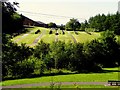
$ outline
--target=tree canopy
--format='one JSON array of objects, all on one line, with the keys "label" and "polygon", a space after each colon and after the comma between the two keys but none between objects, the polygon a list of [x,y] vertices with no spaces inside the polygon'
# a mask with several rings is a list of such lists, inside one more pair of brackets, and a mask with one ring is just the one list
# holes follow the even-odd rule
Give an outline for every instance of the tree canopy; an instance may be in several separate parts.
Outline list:
[{"label": "tree canopy", "polygon": [[71,20],[70,18],[70,21],[66,23],[65,29],[67,30],[71,30],[75,31],[80,29],[81,24],[80,23],[77,19],[72,18]]},{"label": "tree canopy", "polygon": [[4,2],[2,2],[2,23],[3,33],[12,33],[17,31],[23,28],[23,22],[22,17],[18,14],[16,13],[17,9],[14,7],[19,5],[18,4],[17,2],[10,3],[12,2],[6,1]]},{"label": "tree canopy", "polygon": [[120,13],[118,12],[115,13],[117,14],[110,14],[106,15],[102,14],[102,15],[99,14],[93,17],[92,17],[88,20],[89,24],[90,29],[91,28],[95,28],[96,30],[94,31],[106,31],[107,30],[114,31],[114,33],[120,35]]},{"label": "tree canopy", "polygon": [[55,23],[51,22],[49,24],[48,22],[48,27],[51,28],[56,28],[57,26]]}]

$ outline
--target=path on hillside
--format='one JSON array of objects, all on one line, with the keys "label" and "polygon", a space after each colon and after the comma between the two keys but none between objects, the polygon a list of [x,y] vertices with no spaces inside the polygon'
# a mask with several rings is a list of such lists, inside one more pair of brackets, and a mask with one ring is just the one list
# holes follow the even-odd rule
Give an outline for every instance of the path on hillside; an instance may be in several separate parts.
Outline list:
[{"label": "path on hillside", "polygon": [[46,33],[46,30],[45,30],[34,40],[33,45],[38,43],[38,42],[42,36]]},{"label": "path on hillside", "polygon": [[77,41],[74,37],[70,32],[69,30],[68,33],[72,38],[75,44],[76,42],[77,44]]},{"label": "path on hillside", "polygon": [[55,42],[58,42],[58,35],[55,35]]},{"label": "path on hillside", "polygon": [[21,35],[23,36],[21,37],[14,41],[17,42],[21,40],[21,39],[27,36],[33,32],[35,32],[33,30],[29,32],[29,33]]},{"label": "path on hillside", "polygon": [[27,87],[40,86],[50,86],[51,84],[58,85],[102,85],[107,86],[108,85],[107,82],[47,82],[45,83],[41,83],[27,84],[18,85],[8,86],[2,86],[2,88],[26,88],[24,87],[28,88]]}]

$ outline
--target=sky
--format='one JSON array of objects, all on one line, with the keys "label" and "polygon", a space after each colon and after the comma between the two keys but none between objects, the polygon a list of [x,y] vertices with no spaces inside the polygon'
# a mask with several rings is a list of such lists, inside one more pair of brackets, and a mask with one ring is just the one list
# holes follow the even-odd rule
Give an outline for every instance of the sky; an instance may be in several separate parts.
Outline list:
[{"label": "sky", "polygon": [[118,9],[118,1],[120,0],[10,0],[13,1],[17,1],[19,4],[19,8],[17,8],[19,13],[24,15],[36,21],[40,21],[46,23],[53,22],[60,25],[61,24],[65,24],[70,20],[68,19],[74,18],[78,19],[81,22],[85,21],[83,20],[88,20],[89,18],[98,14],[100,14],[104,13],[106,16],[108,13],[112,14],[116,13]]}]

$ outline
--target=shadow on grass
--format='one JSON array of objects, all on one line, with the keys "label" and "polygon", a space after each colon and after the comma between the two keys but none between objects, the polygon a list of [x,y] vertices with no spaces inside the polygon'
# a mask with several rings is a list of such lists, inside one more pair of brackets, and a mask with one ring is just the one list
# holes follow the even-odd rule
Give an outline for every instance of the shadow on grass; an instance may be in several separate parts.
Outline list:
[{"label": "shadow on grass", "polygon": [[75,74],[79,74],[75,72],[76,73],[66,73],[60,72],[58,73],[52,73],[40,74],[34,74],[26,76],[18,77],[9,77],[2,79],[2,81],[9,80],[21,79],[30,78],[34,78],[46,76],[51,76],[64,75]]},{"label": "shadow on grass", "polygon": [[93,71],[95,72],[91,71],[87,72],[89,71],[76,72],[78,71],[73,72],[69,73],[71,72],[63,72],[61,71],[57,73],[53,73],[39,74],[34,74],[26,76],[18,77],[10,77],[2,79],[2,81],[9,80],[21,79],[30,78],[34,78],[47,76],[51,76],[64,75],[77,74],[90,74],[97,73],[95,74],[100,73],[109,73],[116,72],[120,72],[120,70],[103,70],[99,71],[95,71],[97,72]]}]

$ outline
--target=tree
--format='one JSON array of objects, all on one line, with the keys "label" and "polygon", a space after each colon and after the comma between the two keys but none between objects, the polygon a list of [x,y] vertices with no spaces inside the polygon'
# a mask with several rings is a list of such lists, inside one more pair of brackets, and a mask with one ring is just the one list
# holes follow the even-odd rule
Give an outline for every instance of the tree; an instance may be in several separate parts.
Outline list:
[{"label": "tree", "polygon": [[15,69],[16,64],[19,62],[25,61],[24,60],[29,58],[30,55],[31,57],[33,50],[33,49],[29,47],[28,47],[24,44],[23,44],[20,46],[18,46],[15,42],[14,44],[11,40],[10,34],[9,37],[7,34],[3,34],[2,37],[2,69],[3,73],[2,74],[4,79],[4,76],[11,75],[15,76],[14,75],[13,70],[14,70],[18,71],[16,69],[18,68]]},{"label": "tree", "polygon": [[16,13],[17,9],[16,10],[15,6],[18,6],[19,3],[15,2],[11,3],[11,2],[8,1],[10,0],[2,2],[2,22],[3,28],[2,26],[3,30],[3,33],[12,33],[17,31],[23,28],[23,22],[22,17],[18,14]]},{"label": "tree", "polygon": [[[22,28],[23,24],[22,23],[22,18],[16,13],[16,9],[17,8],[13,7],[19,4],[17,2],[13,2],[13,5],[12,3],[8,1],[4,1],[3,3],[2,1],[2,17],[3,21],[2,19],[3,23],[2,21],[3,25],[2,44],[2,70],[3,71],[2,74],[3,78],[8,75],[10,75],[14,76],[13,70],[15,70],[15,65],[19,62],[21,62],[26,59],[30,56],[32,55],[32,51],[33,49],[29,47],[28,47],[24,44],[23,44],[20,46],[18,46],[15,42],[14,44],[11,40],[12,36],[10,35],[11,34],[16,31]],[[9,35],[5,33],[11,33],[9,34]]]},{"label": "tree", "polygon": [[99,14],[95,16],[90,18],[89,20],[89,24],[90,28],[95,28],[97,32],[98,31],[106,31],[107,30],[114,31],[115,34],[119,35],[120,33],[120,14],[118,12],[115,14],[110,14],[106,15],[102,14],[102,15]]},{"label": "tree", "polygon": [[60,30],[65,30],[65,25],[61,24],[60,26]]},{"label": "tree", "polygon": [[50,28],[56,28],[57,26],[55,23],[51,22],[48,24],[49,29]]},{"label": "tree", "polygon": [[[100,41],[102,44],[102,49],[101,53],[102,53],[104,58],[103,61],[104,66],[109,67],[111,67],[116,66],[116,62],[120,61],[119,60],[119,55],[120,53],[118,44],[117,44],[115,36],[114,31],[107,31],[109,30],[106,31],[102,33],[101,32],[101,37]],[[107,61],[108,60],[110,61]]]},{"label": "tree", "polygon": [[81,25],[77,19],[72,18],[71,20],[70,18],[70,21],[66,23],[65,29],[67,30],[71,30],[75,31],[80,29]]},{"label": "tree", "polygon": [[88,28],[88,23],[86,19],[82,24],[81,22],[81,30],[84,31],[85,31],[85,28]]}]

